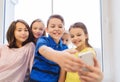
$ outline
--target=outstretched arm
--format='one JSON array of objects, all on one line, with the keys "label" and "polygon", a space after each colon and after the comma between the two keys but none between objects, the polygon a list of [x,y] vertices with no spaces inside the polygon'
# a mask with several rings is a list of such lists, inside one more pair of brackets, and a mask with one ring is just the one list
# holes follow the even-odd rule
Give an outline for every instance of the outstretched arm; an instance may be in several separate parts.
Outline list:
[{"label": "outstretched arm", "polygon": [[71,53],[65,50],[63,51],[58,51],[46,46],[41,46],[39,49],[39,53],[46,58],[52,61],[57,63],[60,67],[66,71],[69,71],[74,72],[78,71],[83,64],[81,60],[73,55],[73,50]]}]

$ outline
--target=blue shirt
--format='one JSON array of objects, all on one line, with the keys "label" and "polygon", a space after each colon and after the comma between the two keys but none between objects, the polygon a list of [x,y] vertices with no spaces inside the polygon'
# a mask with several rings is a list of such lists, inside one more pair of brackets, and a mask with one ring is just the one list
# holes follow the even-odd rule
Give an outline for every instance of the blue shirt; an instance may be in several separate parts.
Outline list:
[{"label": "blue shirt", "polygon": [[38,51],[41,46],[45,45],[54,49],[54,50],[58,50],[60,51],[64,50],[68,48],[65,44],[62,43],[62,41],[61,39],[57,45],[56,43],[52,38],[51,36],[46,37],[44,36],[40,38],[39,38],[36,45],[35,56],[34,62],[30,76],[30,82],[58,82],[59,77],[60,69],[59,65],[54,62],[51,61],[42,56]]}]

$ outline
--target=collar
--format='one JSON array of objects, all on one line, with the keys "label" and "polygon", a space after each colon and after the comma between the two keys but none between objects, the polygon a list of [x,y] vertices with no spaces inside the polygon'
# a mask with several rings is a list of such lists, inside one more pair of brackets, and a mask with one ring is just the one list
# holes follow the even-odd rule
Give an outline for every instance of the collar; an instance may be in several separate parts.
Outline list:
[{"label": "collar", "polygon": [[62,47],[62,43],[63,44],[61,39],[60,39],[58,44],[56,43],[50,35],[48,35],[48,39],[49,39],[51,45],[53,46],[57,46]]}]

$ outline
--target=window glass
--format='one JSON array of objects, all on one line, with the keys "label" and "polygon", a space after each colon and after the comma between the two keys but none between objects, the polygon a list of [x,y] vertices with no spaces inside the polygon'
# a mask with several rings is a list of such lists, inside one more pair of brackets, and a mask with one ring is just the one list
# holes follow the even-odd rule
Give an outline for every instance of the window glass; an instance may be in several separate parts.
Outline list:
[{"label": "window glass", "polygon": [[54,0],[53,5],[53,13],[58,13],[62,15],[65,19],[66,26],[67,30],[70,26],[72,24],[75,22],[79,22],[78,21],[85,23],[86,26],[88,30],[89,34],[90,40],[89,40],[92,46],[96,48],[101,48],[101,33],[100,18],[100,1],[98,0]]},{"label": "window glass", "polygon": [[101,63],[102,65],[102,61],[101,46],[101,30],[100,13],[100,0],[19,0],[18,4],[15,7],[15,19],[19,19],[20,18],[25,20],[30,24],[33,20],[37,18],[41,18],[45,23],[46,24],[48,17],[52,14],[59,14],[63,16],[65,20],[65,28],[68,30],[71,24],[73,24],[75,22],[79,22],[77,21],[83,22],[86,26],[88,30],[89,36],[89,41],[92,46],[96,49],[98,55],[97,56],[99,60]]},{"label": "window glass", "polygon": [[46,24],[46,21],[51,14],[51,0],[20,0],[17,2],[19,3],[15,5],[15,19],[23,19],[29,23],[30,25],[32,21],[38,18],[39,18],[45,22]]}]

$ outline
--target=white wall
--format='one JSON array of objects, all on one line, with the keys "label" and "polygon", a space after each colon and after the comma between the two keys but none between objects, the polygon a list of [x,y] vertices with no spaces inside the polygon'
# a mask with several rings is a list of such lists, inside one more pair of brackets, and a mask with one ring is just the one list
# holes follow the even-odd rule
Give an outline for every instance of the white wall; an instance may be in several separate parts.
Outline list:
[{"label": "white wall", "polygon": [[120,51],[119,53],[120,49],[119,51],[120,47],[120,36],[119,38],[120,32],[120,0],[102,0],[102,27],[103,35],[102,33],[103,39],[103,45],[104,61],[104,82],[120,82],[120,63],[119,65],[120,59]]},{"label": "white wall", "polygon": [[112,0],[111,4],[112,2],[111,7],[112,5],[111,12],[112,10],[111,14],[112,12],[112,18],[111,22],[112,24],[113,38],[113,59],[114,61],[113,64],[114,62],[113,66],[114,68],[113,69],[115,74],[114,75],[114,80],[115,78],[114,82],[120,82],[120,63],[119,65],[120,59],[120,35],[119,37],[120,33],[120,0]]},{"label": "white wall", "polygon": [[14,19],[14,15],[15,5],[16,4],[18,0],[6,0],[5,13],[5,22],[4,29],[5,27],[5,32],[4,36],[3,36],[5,40],[4,39],[4,43],[7,43],[6,38],[6,33],[9,27],[9,26]]},{"label": "white wall", "polygon": [[112,43],[113,45],[112,39],[112,35],[113,35],[112,31],[111,27],[112,29],[111,24],[111,4],[110,6],[111,2],[110,0],[101,0],[102,2],[102,32],[103,46],[103,62],[104,62],[103,66],[104,70],[103,69],[104,75],[104,82],[114,82],[113,79],[113,65],[112,67],[113,63],[112,59],[113,57],[113,52],[112,45],[113,47]]},{"label": "white wall", "polygon": [[4,25],[3,27],[4,21],[4,0],[0,0],[0,43],[3,43],[3,29]]},{"label": "white wall", "polygon": [[0,43],[7,43],[6,38],[6,31],[7,31],[10,24],[14,19],[14,7],[18,0],[0,0]]}]

